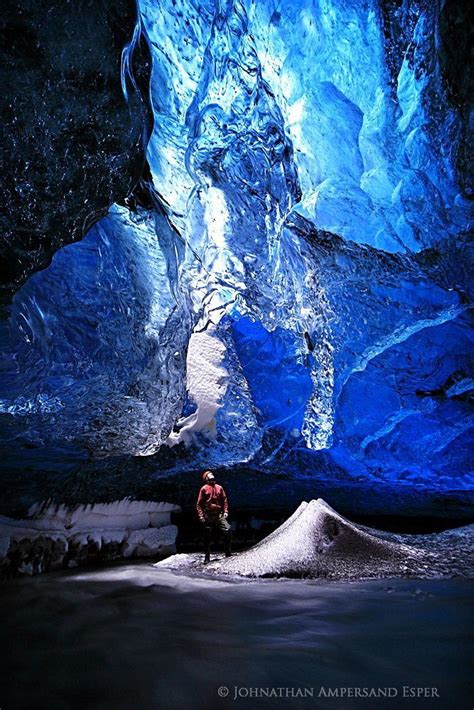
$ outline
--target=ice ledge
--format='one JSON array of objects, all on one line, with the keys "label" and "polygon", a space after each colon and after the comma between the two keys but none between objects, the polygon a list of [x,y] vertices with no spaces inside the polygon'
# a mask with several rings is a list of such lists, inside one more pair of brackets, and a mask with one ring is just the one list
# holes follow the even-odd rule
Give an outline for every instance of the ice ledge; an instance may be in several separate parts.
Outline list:
[{"label": "ice ledge", "polygon": [[29,510],[25,519],[17,520],[0,515],[0,575],[5,576],[19,574],[34,574],[69,567],[73,567],[95,561],[137,557],[163,557],[175,552],[177,528],[170,523],[171,512],[180,512],[180,507],[173,503],[124,499],[119,501],[78,506],[70,508],[47,501],[33,505]]}]

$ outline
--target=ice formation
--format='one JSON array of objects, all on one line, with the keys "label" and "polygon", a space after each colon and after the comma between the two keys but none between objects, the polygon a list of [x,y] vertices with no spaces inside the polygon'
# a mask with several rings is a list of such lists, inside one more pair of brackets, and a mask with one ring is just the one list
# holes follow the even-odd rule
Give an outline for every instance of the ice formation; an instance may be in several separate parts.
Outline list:
[{"label": "ice formation", "polygon": [[234,554],[228,558],[213,554],[210,564],[203,565],[203,554],[177,554],[156,563],[154,567],[190,571],[196,573],[250,577],[296,577],[346,579],[401,576],[432,577],[457,574],[473,577],[474,571],[471,551],[474,526],[470,526],[433,535],[409,535],[393,534],[355,524],[338,513],[321,498],[309,502],[303,501],[289,518],[279,527],[250,549]]},{"label": "ice formation", "polygon": [[167,556],[175,551],[177,526],[170,524],[170,514],[180,510],[179,506],[170,503],[124,499],[113,503],[84,505],[70,508],[47,501],[31,506],[25,519],[17,520],[0,515],[0,572],[5,575],[12,574],[34,574],[66,567],[72,567],[99,559],[111,560],[118,558]]},{"label": "ice formation", "polygon": [[338,514],[322,498],[308,503],[303,502],[286,522],[253,548],[224,561],[213,563],[213,567],[225,573],[256,576],[352,576],[356,568],[359,576],[371,576],[377,571],[382,576],[397,567],[421,556],[418,550],[378,538],[362,530]]},{"label": "ice formation", "polygon": [[26,468],[49,470],[52,461],[105,457],[153,455],[157,472],[181,472],[201,465],[226,466],[251,463],[256,471],[283,470],[296,477],[341,475],[354,480],[380,480],[442,490],[467,490],[471,485],[472,402],[471,253],[466,235],[472,225],[467,167],[468,85],[461,72],[469,46],[461,2],[322,0],[297,0],[290,2],[227,0],[138,0],[138,21],[122,51],[123,102],[131,113],[144,119],[136,73],[140,68],[136,47],[148,45],[152,61],[149,97],[154,123],[146,148],[147,161],[137,187],[117,201],[82,240],[57,251],[49,267],[37,272],[17,291],[1,325],[2,357],[0,392],[3,465],[12,469],[23,456]]}]

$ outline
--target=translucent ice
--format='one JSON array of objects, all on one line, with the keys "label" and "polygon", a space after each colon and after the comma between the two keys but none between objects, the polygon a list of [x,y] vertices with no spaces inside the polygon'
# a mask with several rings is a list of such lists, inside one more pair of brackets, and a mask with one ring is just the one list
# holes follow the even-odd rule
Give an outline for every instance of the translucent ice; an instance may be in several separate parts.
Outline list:
[{"label": "translucent ice", "polygon": [[[140,24],[153,56],[150,94],[154,123],[140,187],[147,197],[140,202],[138,191],[124,201],[132,210],[114,205],[83,241],[58,251],[50,267],[32,277],[15,297],[9,318],[2,326],[4,375],[0,396],[7,441],[36,447],[67,442],[96,456],[156,454],[157,469],[169,455],[174,472],[194,466],[249,463],[263,469],[278,459],[281,469],[290,452],[294,475],[337,470],[343,475],[382,478],[425,485],[466,488],[470,482],[467,446],[471,432],[470,250],[465,236],[471,224],[466,164],[467,108],[463,79],[455,74],[467,45],[452,5],[345,0],[244,1],[139,0]],[[133,45],[126,52],[126,75],[133,81]]]}]

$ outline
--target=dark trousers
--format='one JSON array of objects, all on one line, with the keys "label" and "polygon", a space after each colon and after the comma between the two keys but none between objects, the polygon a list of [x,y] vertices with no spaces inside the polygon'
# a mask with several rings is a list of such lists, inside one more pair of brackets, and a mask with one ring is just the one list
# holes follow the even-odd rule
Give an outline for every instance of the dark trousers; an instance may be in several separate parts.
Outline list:
[{"label": "dark trousers", "polygon": [[217,516],[206,516],[203,526],[203,538],[206,558],[209,558],[210,552],[210,546],[214,535],[219,534],[223,535],[225,543],[225,550],[226,554],[230,554],[231,544],[231,539],[232,535],[231,526],[225,518]]}]

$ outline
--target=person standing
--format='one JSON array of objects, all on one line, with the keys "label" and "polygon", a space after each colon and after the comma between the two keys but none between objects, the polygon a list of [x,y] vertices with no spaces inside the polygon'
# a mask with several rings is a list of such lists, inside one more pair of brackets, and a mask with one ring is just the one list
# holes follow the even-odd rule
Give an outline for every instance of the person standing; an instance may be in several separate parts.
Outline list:
[{"label": "person standing", "polygon": [[231,527],[228,521],[228,501],[226,493],[223,487],[216,482],[214,475],[212,471],[206,471],[201,475],[204,482],[199,492],[196,506],[199,519],[203,526],[204,533],[203,537],[205,551],[204,564],[210,563],[210,547],[214,531],[223,534],[225,542],[225,557],[231,556]]}]

